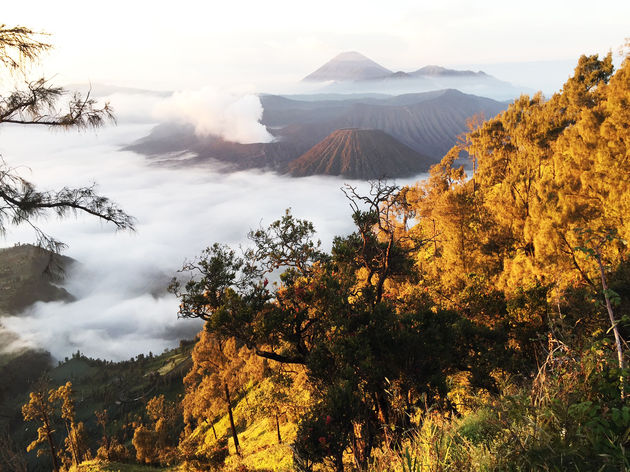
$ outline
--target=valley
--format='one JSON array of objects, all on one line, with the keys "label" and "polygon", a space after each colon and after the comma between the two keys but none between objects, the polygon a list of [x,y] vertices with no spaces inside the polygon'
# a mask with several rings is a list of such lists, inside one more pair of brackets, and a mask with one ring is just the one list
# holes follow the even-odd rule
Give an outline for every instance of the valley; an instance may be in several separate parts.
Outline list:
[{"label": "valley", "polygon": [[[148,51],[122,31],[110,73],[117,80],[78,85],[75,94],[38,79],[16,84],[0,101],[0,229],[6,246],[0,253],[0,472],[389,472],[628,471],[630,292],[630,160],[630,52],[581,55],[563,86],[547,96],[479,70],[452,64],[484,60],[469,49],[483,32],[492,32],[491,57],[501,51],[491,27],[472,34],[479,4],[443,20],[444,36],[433,30],[431,41],[410,34],[352,33],[352,23],[373,7],[365,3],[361,12],[338,6],[326,35],[298,34],[277,20],[271,40],[263,10],[248,10],[241,33],[256,32],[249,45],[232,36],[235,14],[219,23],[225,4],[202,16],[200,4],[184,21],[191,29],[157,50],[163,28],[145,36]],[[0,26],[0,66],[12,77],[28,76],[50,46],[46,35],[27,28]],[[417,7],[424,15],[405,10],[398,25],[428,26],[436,12]],[[452,51],[443,48],[460,28],[471,30]],[[336,52],[345,41],[362,46],[377,62],[356,51]],[[248,85],[253,70],[269,75],[268,82]],[[176,19],[179,7],[168,14],[168,27],[182,34]],[[137,82],[157,57],[159,64],[148,81]],[[373,25],[394,21],[380,10]],[[218,77],[230,68],[233,78],[218,86]],[[150,27],[156,18],[135,23],[139,32]],[[166,86],[160,79],[174,73],[179,79]],[[184,85],[197,76],[201,81],[195,89]],[[100,62],[110,47],[93,52]],[[50,128],[84,133],[50,133]]]},{"label": "valley", "polygon": [[[159,124],[145,137],[124,148],[150,156],[162,156],[167,153],[180,154],[192,152],[194,156],[173,165],[192,165],[216,161],[226,171],[261,169],[282,174],[288,173],[296,160],[306,153],[314,154],[313,147],[337,130],[347,128],[370,129],[383,131],[416,152],[418,156],[412,165],[400,165],[400,162],[384,160],[381,169],[389,178],[405,177],[427,172],[457,141],[458,137],[468,129],[467,124],[474,116],[492,117],[506,108],[506,104],[489,99],[465,94],[455,90],[443,90],[431,92],[380,98],[349,95],[342,98],[329,99],[326,95],[319,101],[316,95],[309,100],[299,100],[273,95],[264,95],[260,97],[264,112],[261,121],[276,138],[269,143],[242,144],[228,141],[215,136],[198,136],[192,126],[170,123]],[[323,164],[300,175],[343,175]],[[375,174],[357,172],[351,177],[363,180],[374,178]],[[391,153],[397,153],[395,146]]]}]

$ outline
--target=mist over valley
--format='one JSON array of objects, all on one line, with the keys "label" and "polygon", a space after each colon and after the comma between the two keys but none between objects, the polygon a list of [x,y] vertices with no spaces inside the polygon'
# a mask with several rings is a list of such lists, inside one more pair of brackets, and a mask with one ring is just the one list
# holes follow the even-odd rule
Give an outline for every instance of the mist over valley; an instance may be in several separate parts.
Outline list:
[{"label": "mist over valley", "polygon": [[[314,177],[295,179],[269,172],[245,171],[226,173],[211,167],[166,167],[153,164],[142,155],[120,150],[122,145],[133,141],[152,128],[152,124],[125,123],[122,115],[118,126],[102,129],[96,134],[49,133],[45,130],[7,127],[3,130],[3,154],[12,155],[12,163],[23,175],[44,188],[52,188],[98,182],[98,189],[119,203],[137,219],[136,232],[119,232],[85,215],[63,220],[51,218],[42,221],[48,232],[68,245],[63,254],[79,262],[67,270],[65,279],[57,283],[75,300],[36,302],[22,311],[0,318],[0,325],[19,336],[19,340],[3,346],[3,350],[25,345],[50,351],[55,358],[62,359],[78,350],[92,357],[120,360],[151,351],[158,353],[196,335],[200,322],[177,320],[178,301],[165,289],[184,261],[193,258],[205,247],[217,241],[234,245],[247,244],[247,232],[280,218],[289,207],[296,216],[313,221],[325,246],[329,246],[333,236],[351,231],[350,209],[340,189],[345,180],[333,177]],[[13,227],[6,236],[5,245],[33,242],[35,236],[28,226]]]},{"label": "mist over valley", "polygon": [[[65,274],[46,290],[60,296],[33,298],[4,312],[0,325],[11,341],[2,345],[4,353],[26,348],[43,349],[59,360],[78,350],[91,357],[122,360],[141,353],[161,351],[197,334],[200,322],[176,319],[178,302],[166,289],[182,264],[214,242],[248,246],[247,232],[281,217],[288,207],[295,216],[312,221],[325,247],[329,247],[333,237],[352,231],[351,210],[340,188],[347,182],[367,190],[367,179],[396,178],[399,184],[417,182],[457,141],[474,115],[489,118],[506,109],[508,103],[463,92],[446,86],[457,85],[462,89],[483,83],[499,94],[518,92],[484,73],[427,66],[410,73],[395,74],[358,53],[342,53],[301,81],[318,85],[308,93],[280,95],[209,86],[193,91],[158,91],[97,83],[72,87],[112,104],[119,124],[90,133],[51,133],[46,130],[5,126],[1,151],[22,175],[45,189],[93,183],[138,220],[135,233],[118,232],[82,214],[71,220],[42,220],[48,232],[68,245],[64,255],[79,262],[66,267]],[[12,227],[4,239],[7,245],[33,243],[33,234],[27,226]],[[414,92],[400,95],[398,81],[404,81]],[[297,81],[292,92],[304,90]]]},{"label": "mist over valley", "polygon": [[0,34],[0,472],[326,472],[629,471],[630,381],[630,80],[629,3],[566,4],[534,0],[525,6],[498,1],[300,2],[160,2],[112,0],[89,11],[77,0],[63,2],[8,2]]}]

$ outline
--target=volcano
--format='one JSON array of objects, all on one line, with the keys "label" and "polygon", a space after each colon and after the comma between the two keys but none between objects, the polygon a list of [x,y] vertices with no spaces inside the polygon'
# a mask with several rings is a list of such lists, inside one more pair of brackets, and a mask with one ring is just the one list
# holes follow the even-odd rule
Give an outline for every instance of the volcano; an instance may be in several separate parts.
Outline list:
[{"label": "volcano", "polygon": [[303,79],[303,81],[312,82],[339,81],[351,81],[366,80],[387,77],[393,73],[389,70],[361,54],[353,51],[354,52],[345,52],[338,55],[318,69]]},{"label": "volcano", "polygon": [[381,130],[352,128],[336,130],[323,140],[297,159],[289,163],[289,173],[294,176],[323,175],[333,175],[362,180],[409,176],[426,172],[435,160],[420,154]]}]

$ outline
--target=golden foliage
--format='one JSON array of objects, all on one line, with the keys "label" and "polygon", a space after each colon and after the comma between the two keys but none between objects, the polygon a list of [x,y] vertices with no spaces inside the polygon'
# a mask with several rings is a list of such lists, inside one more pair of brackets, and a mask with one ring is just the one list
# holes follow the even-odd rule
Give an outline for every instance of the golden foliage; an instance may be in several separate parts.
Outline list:
[{"label": "golden foliage", "polygon": [[136,451],[136,458],[140,463],[153,464],[170,464],[176,459],[176,448],[172,442],[171,435],[178,417],[181,414],[172,402],[168,402],[162,394],[151,399],[147,402],[146,411],[149,422],[149,426],[141,424],[135,428],[132,443]]},{"label": "golden foliage", "polygon": [[[415,259],[422,278],[420,285],[430,288],[437,302],[452,307],[465,307],[463,291],[477,280],[483,280],[486,286],[504,290],[509,294],[519,289],[542,285],[563,289],[574,284],[591,284],[596,265],[575,249],[584,243],[579,231],[612,232],[619,237],[604,249],[606,261],[618,261],[629,250],[624,242],[630,235],[630,128],[630,60],[626,59],[614,76],[610,54],[602,59],[593,56],[581,58],[573,76],[559,93],[547,100],[540,94],[519,97],[506,111],[471,131],[461,145],[448,153],[439,165],[432,168],[429,180],[408,189],[406,196],[418,222],[409,232],[429,239]],[[461,151],[467,152],[475,163],[474,174],[468,181],[463,171],[454,164]]]}]

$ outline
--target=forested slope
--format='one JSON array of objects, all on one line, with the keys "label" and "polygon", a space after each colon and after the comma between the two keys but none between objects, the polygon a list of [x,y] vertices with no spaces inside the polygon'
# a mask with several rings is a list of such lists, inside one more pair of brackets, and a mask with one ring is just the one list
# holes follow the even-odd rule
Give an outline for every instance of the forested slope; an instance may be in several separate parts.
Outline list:
[{"label": "forested slope", "polygon": [[[351,186],[343,188],[353,211],[354,233],[336,237],[329,252],[322,249],[312,224],[287,214],[269,226],[251,232],[249,250],[214,244],[185,266],[171,289],[180,299],[179,316],[201,318],[206,322],[191,353],[191,367],[185,377],[181,412],[157,391],[146,403],[146,414],[133,425],[133,455],[139,462],[180,466],[185,470],[370,470],[536,471],[541,470],[611,471],[630,470],[627,340],[630,335],[630,223],[630,59],[614,72],[611,57],[583,56],[562,91],[550,98],[523,96],[501,114],[478,125],[432,169],[429,180],[404,188],[377,181],[366,194]],[[473,162],[471,176],[454,164],[464,151]],[[291,441],[291,447],[269,447],[274,431],[279,441]]]}]

